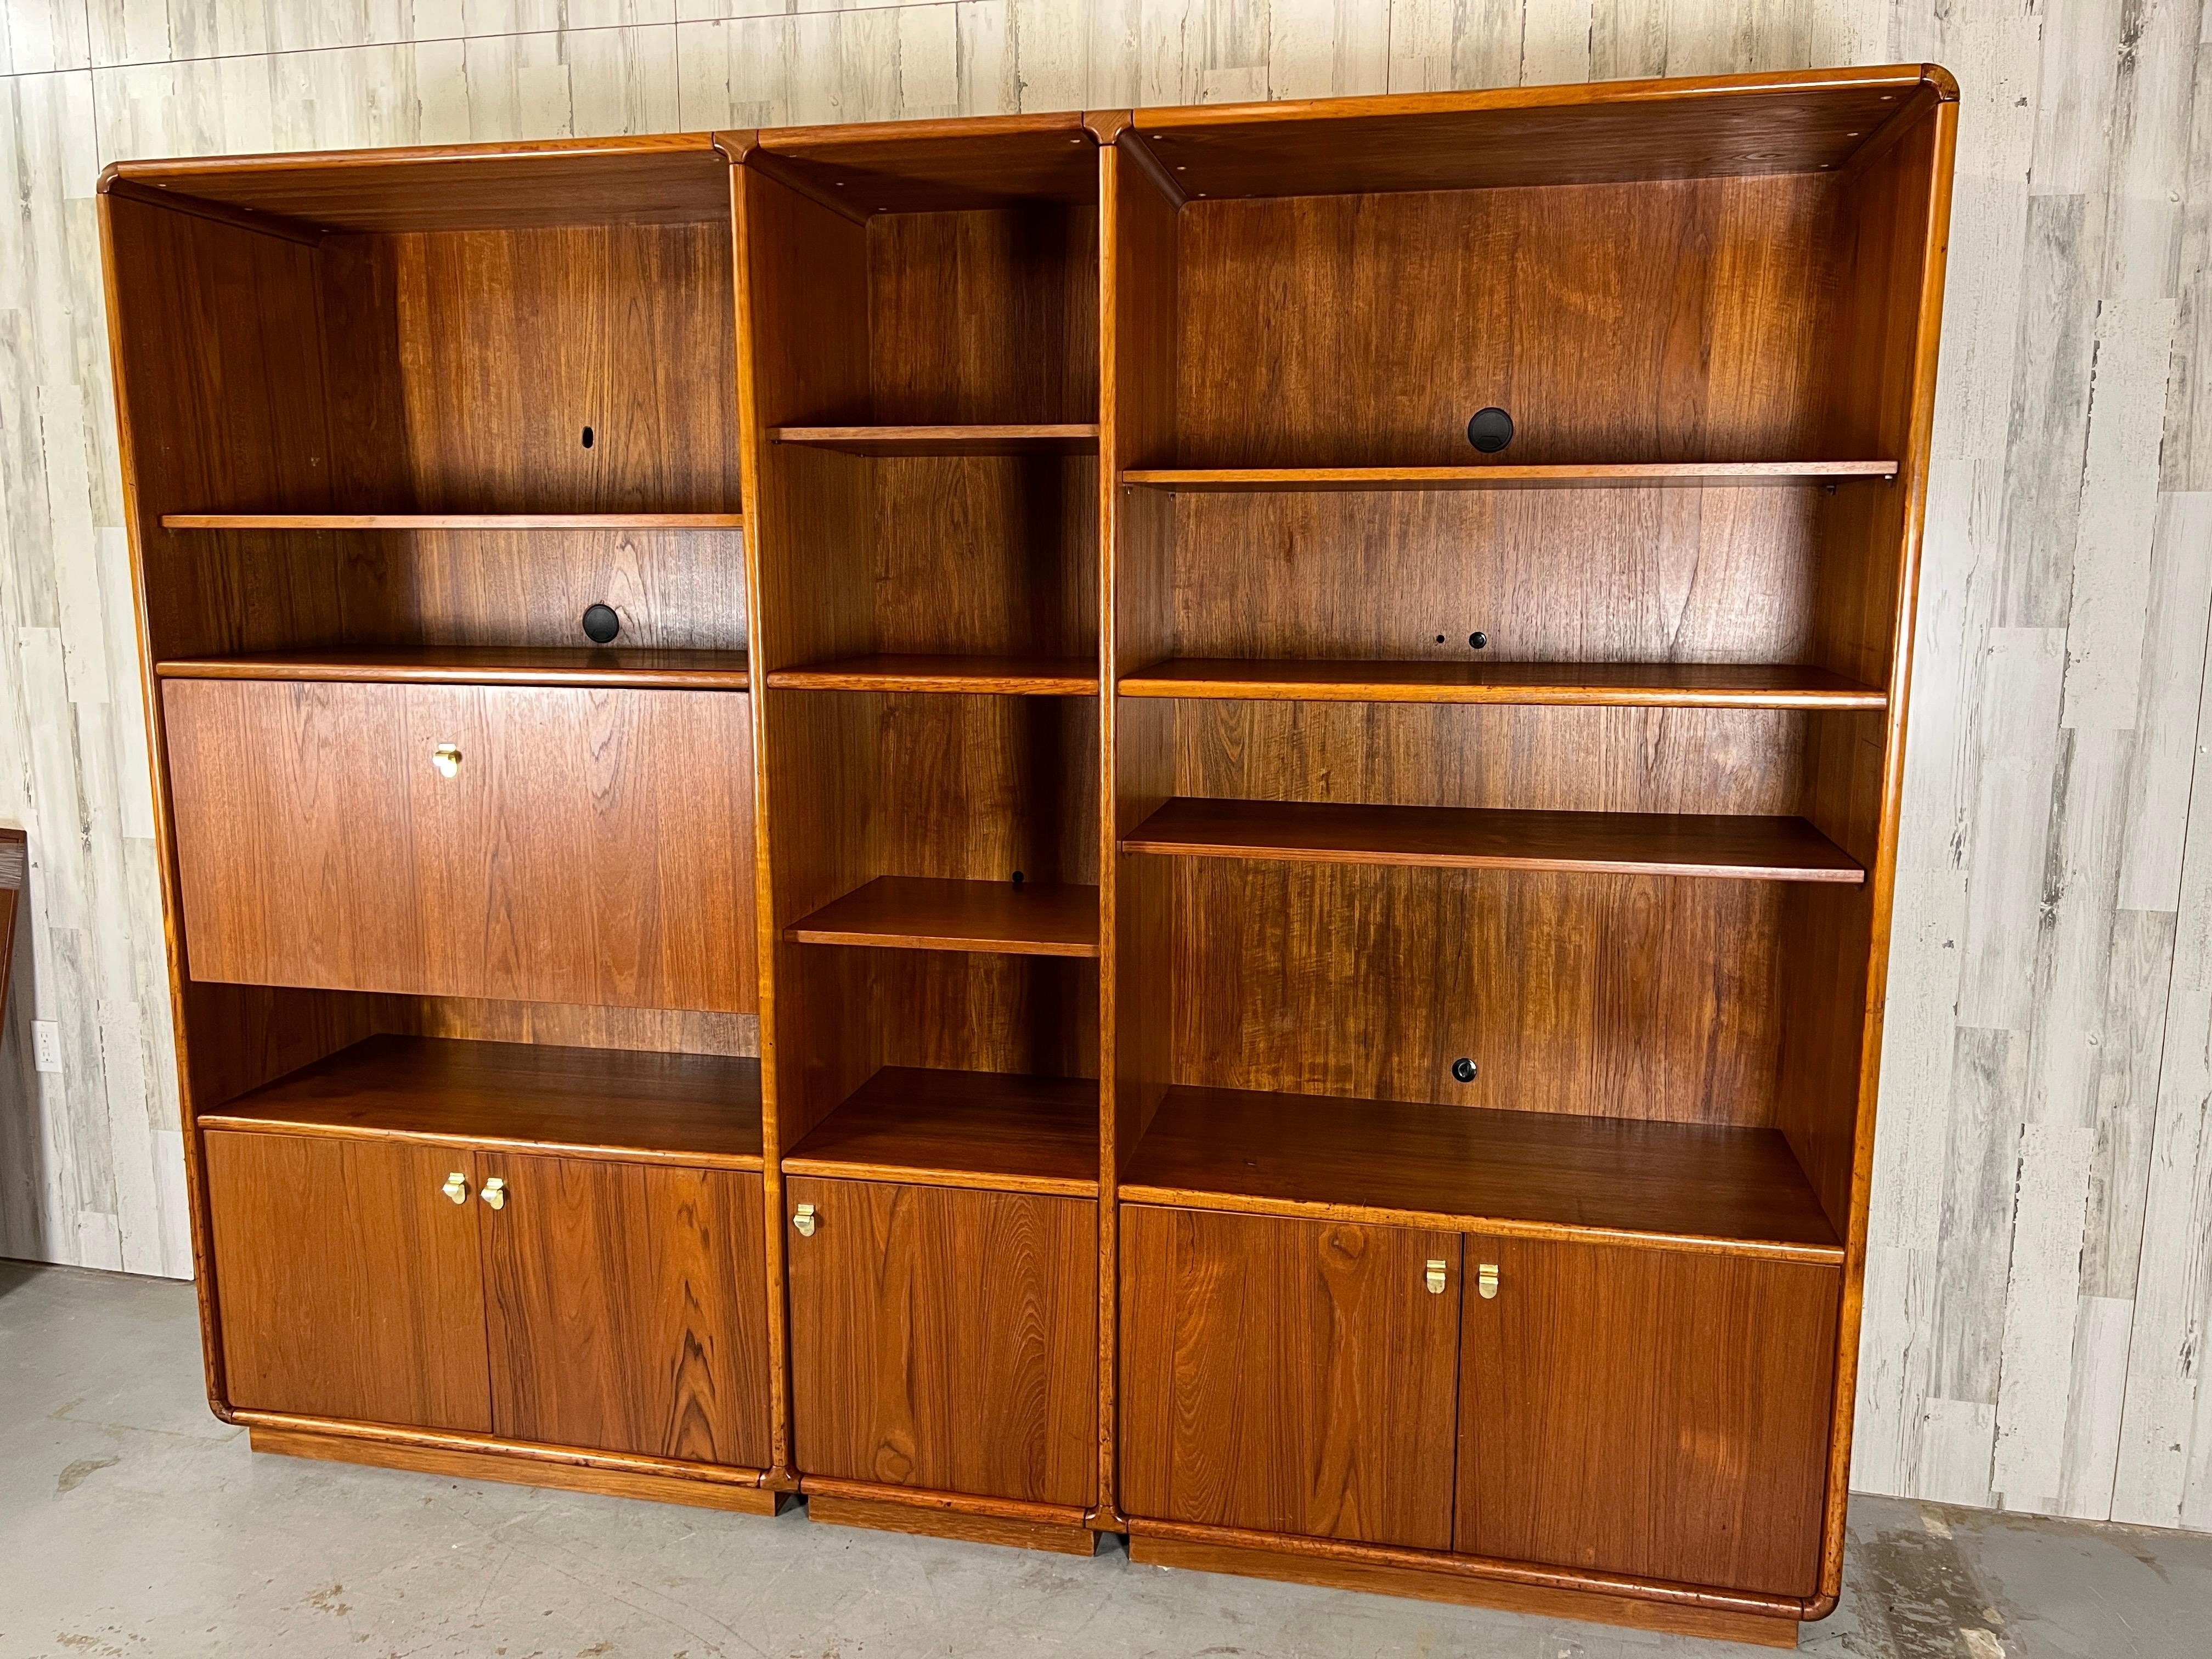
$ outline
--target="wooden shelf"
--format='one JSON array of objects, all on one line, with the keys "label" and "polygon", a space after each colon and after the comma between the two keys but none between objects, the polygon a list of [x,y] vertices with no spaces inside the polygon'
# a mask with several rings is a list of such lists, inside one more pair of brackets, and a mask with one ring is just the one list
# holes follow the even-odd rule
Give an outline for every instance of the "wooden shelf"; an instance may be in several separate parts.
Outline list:
[{"label": "wooden shelf", "polygon": [[1167,802],[1121,842],[1124,851],[1170,855],[1413,866],[1858,883],[1866,878],[1863,866],[1801,817],[1582,812],[1175,798]]},{"label": "wooden shelf", "polygon": [[1461,663],[1398,661],[1177,659],[1156,663],[1120,681],[1118,692],[1131,696],[1223,699],[1837,709],[1878,709],[1887,706],[1884,691],[1810,666],[1683,664]]},{"label": "wooden shelf", "polygon": [[580,1154],[757,1170],[763,1163],[760,1072],[757,1060],[390,1036],[373,1036],[198,1117],[200,1127],[293,1131]]},{"label": "wooden shelf", "polygon": [[1778,1131],[1303,1095],[1180,1087],[1169,1089],[1118,1186],[1120,1200],[1536,1236],[1627,1237],[1806,1261],[1840,1262],[1844,1250],[1785,1139]]},{"label": "wooden shelf", "polygon": [[932,456],[1096,453],[1098,447],[1098,428],[1096,423],[988,425],[787,427],[770,428],[770,439],[781,443],[872,456]]},{"label": "wooden shelf", "polygon": [[811,1132],[781,1160],[785,1173],[1095,1197],[1099,1186],[1098,1081],[890,1066],[878,1071]]},{"label": "wooden shelf", "polygon": [[228,530],[411,531],[440,530],[525,531],[558,529],[741,529],[744,521],[742,513],[495,514],[182,514],[161,515],[161,525],[169,530]]},{"label": "wooden shelf", "polygon": [[747,654],[742,651],[566,647],[332,647],[310,650],[168,660],[155,665],[155,674],[163,678],[480,684],[552,686],[623,686],[665,689],[745,690],[750,681]]},{"label": "wooden shelf", "polygon": [[1099,955],[1097,889],[1084,885],[884,877],[872,880],[787,928],[784,937],[794,942],[1006,954],[1095,957]]},{"label": "wooden shelf", "polygon": [[765,681],[771,688],[1033,696],[1096,696],[1099,690],[1098,663],[1097,658],[1050,658],[911,653],[869,655],[830,660],[771,672]]},{"label": "wooden shelf", "polygon": [[1121,474],[1125,485],[1193,492],[1458,489],[1499,488],[1680,487],[1748,485],[1794,485],[1894,478],[1895,461],[1869,460],[1384,467],[1128,470]]}]

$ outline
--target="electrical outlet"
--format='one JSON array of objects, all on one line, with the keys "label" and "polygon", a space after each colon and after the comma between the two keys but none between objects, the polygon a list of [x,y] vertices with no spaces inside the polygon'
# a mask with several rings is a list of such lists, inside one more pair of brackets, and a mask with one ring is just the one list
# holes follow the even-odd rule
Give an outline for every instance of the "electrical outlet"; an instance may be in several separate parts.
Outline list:
[{"label": "electrical outlet", "polygon": [[63,1070],[61,1043],[58,1021],[34,1020],[31,1022],[33,1042],[35,1067],[38,1072],[58,1073]]}]

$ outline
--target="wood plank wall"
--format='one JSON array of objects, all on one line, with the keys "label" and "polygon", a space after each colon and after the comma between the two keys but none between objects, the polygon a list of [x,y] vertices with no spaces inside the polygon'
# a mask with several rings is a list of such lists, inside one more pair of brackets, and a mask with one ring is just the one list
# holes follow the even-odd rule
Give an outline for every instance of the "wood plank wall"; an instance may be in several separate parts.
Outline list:
[{"label": "wood plank wall", "polygon": [[[1921,617],[1856,1478],[1863,1488],[1980,1504],[2212,1529],[2212,702],[2204,696],[2212,571],[2212,10],[2183,0],[948,0],[901,7],[789,0],[0,0],[0,818],[30,830],[33,872],[0,1060],[0,1254],[173,1275],[187,1272],[179,1152],[92,196],[98,167],[118,157],[523,137],[1318,95],[1933,58],[1964,83],[1950,284]],[[62,1022],[64,1072],[34,1074],[26,1026],[33,1012]]]}]

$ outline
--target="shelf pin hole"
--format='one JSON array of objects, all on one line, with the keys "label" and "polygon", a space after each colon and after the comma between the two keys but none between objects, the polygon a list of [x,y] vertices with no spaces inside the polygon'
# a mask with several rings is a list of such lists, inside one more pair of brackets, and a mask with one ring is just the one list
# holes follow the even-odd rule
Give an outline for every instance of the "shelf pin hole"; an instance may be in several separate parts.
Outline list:
[{"label": "shelf pin hole", "polygon": [[1012,881],[1013,885],[1018,887],[1024,884],[1025,878],[1024,872],[1019,870],[1012,872]]},{"label": "shelf pin hole", "polygon": [[592,428],[587,425],[581,429],[581,447],[587,450],[592,447],[594,443],[594,434]]}]

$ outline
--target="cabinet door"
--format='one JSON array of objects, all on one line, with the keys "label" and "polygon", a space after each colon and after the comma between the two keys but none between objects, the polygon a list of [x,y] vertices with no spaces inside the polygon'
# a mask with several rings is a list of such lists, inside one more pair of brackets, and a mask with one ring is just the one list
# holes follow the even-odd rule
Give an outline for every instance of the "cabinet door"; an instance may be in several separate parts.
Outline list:
[{"label": "cabinet door", "polygon": [[749,1012],[756,1007],[749,703],[744,693],[172,679],[163,684],[163,705],[188,961],[199,979],[609,1006]]},{"label": "cabinet door", "polygon": [[1470,1237],[1467,1242],[1470,1279],[1485,1261],[1498,1267],[1496,1296],[1465,1297],[1457,1548],[1477,1554],[1787,1595],[1814,1591],[1827,1456],[1840,1274],[1835,1267],[1642,1248]]},{"label": "cabinet door", "polygon": [[213,1235],[216,1301],[229,1401],[233,1406],[348,1419],[481,1432],[491,1429],[475,1202],[454,1203],[444,1188],[453,1173],[475,1189],[473,1155],[448,1149],[349,1137],[210,1130],[204,1136],[208,1206]]},{"label": "cabinet door", "polygon": [[[1131,1516],[1443,1550],[1451,1544],[1455,1378],[1458,1362],[1460,1241],[1455,1233],[1128,1206],[1122,1210],[1121,1468],[1122,1506]],[[1431,1291],[1430,1263],[1442,1264],[1442,1290]]]},{"label": "cabinet door", "polygon": [[497,1433],[521,1440],[761,1468],[771,1457],[762,1178],[757,1173],[490,1152],[477,1154],[485,1181],[502,1181],[499,1207],[477,1204],[488,1308],[493,1418]]},{"label": "cabinet door", "polygon": [[1097,1488],[1097,1205],[1087,1199],[801,1177],[787,1182],[787,1203],[815,1206],[815,1231],[788,1236],[794,1462],[804,1474],[1067,1505],[1089,1505]]}]

